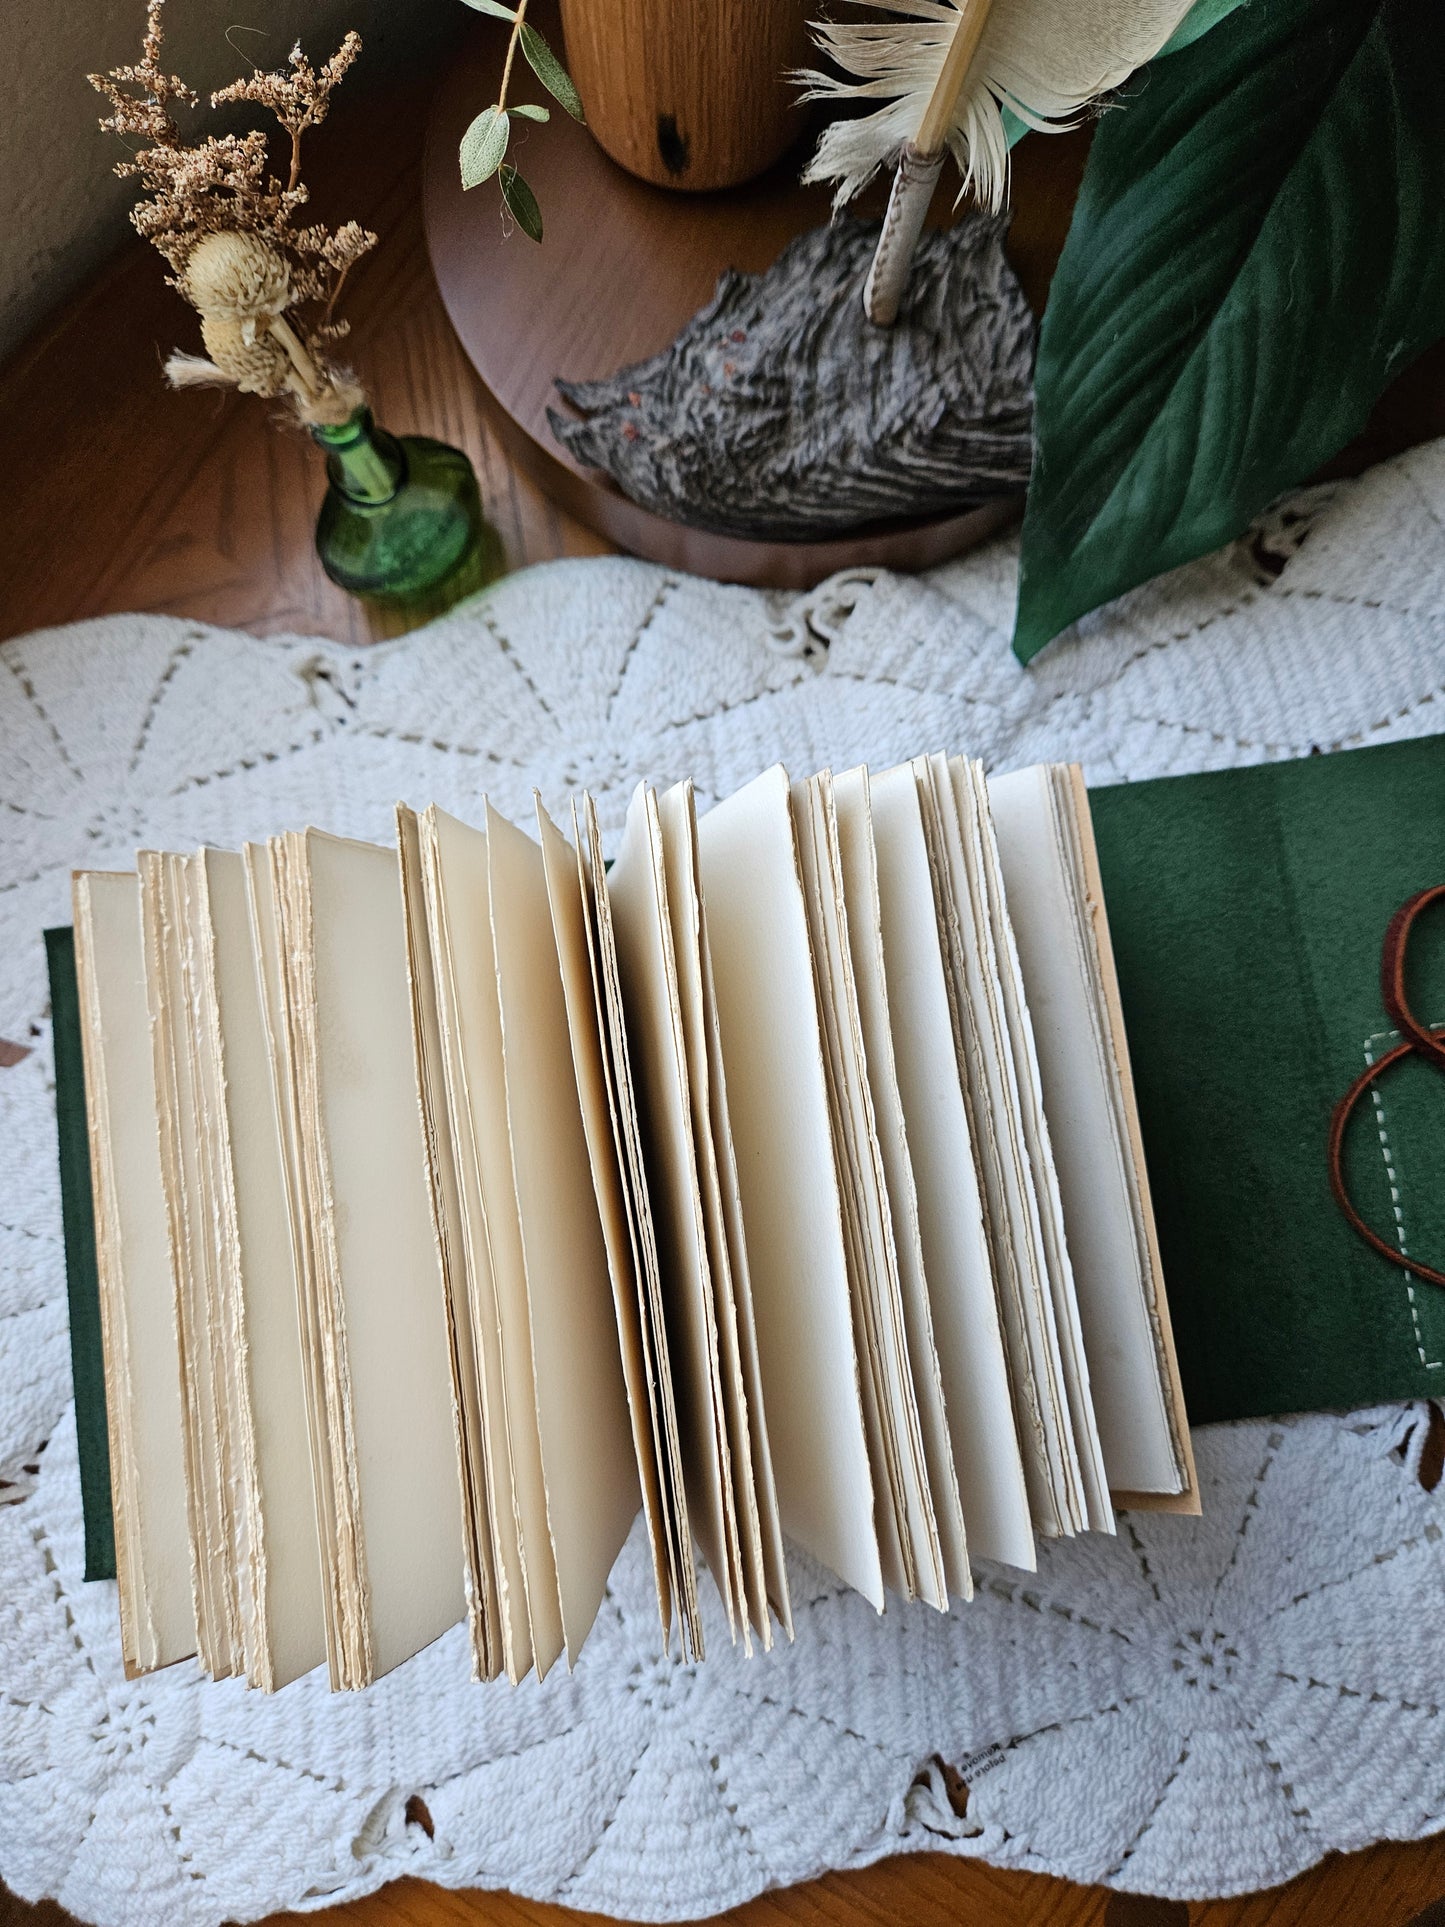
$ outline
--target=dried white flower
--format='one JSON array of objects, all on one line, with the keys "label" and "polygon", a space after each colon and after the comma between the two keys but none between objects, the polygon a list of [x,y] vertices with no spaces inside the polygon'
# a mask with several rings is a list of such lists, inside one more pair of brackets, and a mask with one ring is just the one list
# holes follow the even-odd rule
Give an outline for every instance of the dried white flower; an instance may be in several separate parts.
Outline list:
[{"label": "dried white flower", "polygon": [[182,291],[203,316],[246,321],[272,317],[284,311],[292,301],[289,267],[283,255],[259,234],[223,230],[203,236],[188,255],[180,280]]}]

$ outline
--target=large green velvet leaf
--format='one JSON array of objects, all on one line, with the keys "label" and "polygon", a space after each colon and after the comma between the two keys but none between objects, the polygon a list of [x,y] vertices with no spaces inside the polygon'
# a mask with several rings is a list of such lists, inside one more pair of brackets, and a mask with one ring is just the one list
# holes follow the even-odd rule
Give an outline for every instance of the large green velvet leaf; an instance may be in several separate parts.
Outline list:
[{"label": "large green velvet leaf", "polygon": [[1160,52],[1160,57],[1179,51],[1193,43],[1236,9],[1245,0],[1195,0],[1189,11]]},{"label": "large green velvet leaf", "polygon": [[1233,539],[1274,496],[1302,481],[1358,432],[1387,381],[1445,331],[1445,4],[1440,0],[1251,0],[1193,44],[1144,70],[1099,126],[1041,330],[1036,378],[1037,452],[1025,519],[1015,651],[1024,662],[1072,620],[1135,585]]}]

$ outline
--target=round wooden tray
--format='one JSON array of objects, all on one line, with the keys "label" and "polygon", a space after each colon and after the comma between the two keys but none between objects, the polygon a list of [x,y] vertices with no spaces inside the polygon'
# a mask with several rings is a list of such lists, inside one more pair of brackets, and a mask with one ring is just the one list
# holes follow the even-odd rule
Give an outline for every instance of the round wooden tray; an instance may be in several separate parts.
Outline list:
[{"label": "round wooden tray", "polygon": [[[802,157],[795,151],[770,173],[738,190],[688,195],[642,183],[613,164],[583,129],[558,109],[546,127],[515,124],[516,159],[541,204],[546,236],[540,247],[518,231],[505,236],[495,183],[464,194],[456,161],[459,138],[471,119],[496,96],[507,34],[495,23],[478,23],[466,37],[438,92],[428,130],[424,185],[425,225],[432,262],[447,313],[484,386],[489,418],[512,458],[551,498],[618,547],[674,568],[733,582],[804,589],[843,567],[877,565],[906,570],[932,566],[984,539],[1020,513],[1021,497],[1007,497],[960,514],[863,530],[819,543],[751,541],[685,527],[630,502],[605,476],[578,466],[551,436],[546,409],[565,407],[553,388],[554,378],[596,379],[659,352],[712,296],[718,276],[727,266],[756,273],[771,265],[789,239],[829,219],[829,194],[797,183]],[[1017,158],[1010,256],[1038,312],[1067,224],[1088,137],[1023,142]],[[555,11],[537,7],[542,27],[558,45]],[[949,216],[947,196],[936,196],[938,218]]]}]

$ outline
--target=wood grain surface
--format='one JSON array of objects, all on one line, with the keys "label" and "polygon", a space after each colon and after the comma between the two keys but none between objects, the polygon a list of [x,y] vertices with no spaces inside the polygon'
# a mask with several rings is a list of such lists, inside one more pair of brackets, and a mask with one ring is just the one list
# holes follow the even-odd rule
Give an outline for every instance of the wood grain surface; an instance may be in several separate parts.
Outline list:
[{"label": "wood grain surface", "polygon": [[775,0],[764,9],[754,0],[561,0],[566,64],[580,92],[589,127],[601,146],[619,164],[656,185],[691,192],[728,187],[748,180],[776,161],[802,130],[802,115],[784,75],[806,64],[810,51],[806,27],[812,0]]},{"label": "wood grain surface", "polygon": [[[254,398],[166,394],[158,360],[173,345],[194,346],[195,318],[164,286],[156,259],[134,245],[0,375],[0,635],[130,608],[155,610],[267,632],[294,630],[363,643],[372,632],[364,613],[324,581],[310,546],[322,481],[315,450],[299,435],[275,428]],[[324,217],[358,217],[379,229],[383,241],[353,289],[354,357],[390,427],[439,433],[470,451],[513,566],[600,547],[517,476],[481,420],[476,379],[447,324],[424,258],[419,215],[420,148],[427,93],[411,86],[384,97],[341,98],[317,150],[317,208]],[[1445,1844],[1435,1840],[1333,1858],[1275,1893],[1190,1905],[1125,1896],[936,1855],[915,1855],[763,1896],[723,1917],[735,1927],[946,1927],[1337,1927],[1445,1927]],[[273,1920],[314,1927],[574,1927],[599,1919],[498,1894],[450,1892],[405,1879],[356,1904]],[[0,1927],[65,1927],[70,1918],[51,1902],[33,1908],[0,1891]],[[1421,431],[1420,411],[1399,403],[1395,434]]]},{"label": "wood grain surface", "polygon": [[[805,146],[796,146],[768,172],[728,194],[671,194],[632,177],[602,154],[588,132],[563,115],[516,138],[516,158],[543,207],[544,245],[520,245],[496,219],[496,188],[462,192],[455,162],[456,147],[479,101],[496,97],[506,40],[479,20],[465,36],[439,91],[429,131],[424,187],[427,239],[444,305],[481,383],[488,421],[519,468],[568,511],[616,545],[675,569],[766,587],[804,589],[844,567],[879,566],[908,571],[933,566],[979,543],[1022,512],[1021,496],[911,522],[881,523],[839,539],[767,542],[685,527],[631,501],[605,476],[581,466],[550,433],[549,410],[567,411],[553,384],[558,376],[583,381],[603,377],[660,353],[710,300],[724,270],[758,273],[771,266],[790,240],[829,221],[829,189],[799,184]],[[1013,158],[1015,196],[1008,251],[1033,309],[1040,312],[1067,229],[1092,130],[1084,126],[1069,134],[1022,144]],[[889,190],[881,179],[851,211],[880,218]],[[536,18],[553,32],[556,0],[532,0]],[[931,216],[939,224],[951,219],[951,196],[939,191]]]},{"label": "wood grain surface", "polygon": [[[1350,1856],[1332,1856],[1315,1869],[1278,1889],[1232,1900],[1185,1903],[1083,1888],[1042,1875],[1009,1872],[940,1855],[916,1854],[762,1895],[713,1919],[719,1927],[1445,1927],[1445,1844],[1436,1840],[1406,1844],[1384,1844]],[[402,1879],[349,1906],[272,1916],[259,1927],[614,1927],[606,1918],[499,1893],[445,1890],[415,1879]],[[29,1907],[0,1889],[0,1927],[80,1927],[52,1901]]]},{"label": "wood grain surface", "polygon": [[[0,636],[119,610],[147,609],[267,632],[292,631],[363,643],[379,632],[373,618],[323,577],[311,543],[325,482],[319,452],[301,431],[276,424],[274,407],[251,396],[165,389],[159,363],[172,347],[200,350],[197,316],[166,284],[159,258],[136,242],[123,243],[111,269],[0,372]],[[384,424],[395,432],[423,430],[465,448],[477,468],[486,511],[503,536],[509,566],[601,551],[599,538],[567,519],[512,467],[482,420],[475,376],[445,316],[429,269],[422,235],[419,182],[421,149],[433,79],[381,95],[339,96],[309,165],[319,219],[358,218],[385,237],[348,284],[345,310],[354,328],[346,348]],[[97,168],[110,159],[97,133]]]}]

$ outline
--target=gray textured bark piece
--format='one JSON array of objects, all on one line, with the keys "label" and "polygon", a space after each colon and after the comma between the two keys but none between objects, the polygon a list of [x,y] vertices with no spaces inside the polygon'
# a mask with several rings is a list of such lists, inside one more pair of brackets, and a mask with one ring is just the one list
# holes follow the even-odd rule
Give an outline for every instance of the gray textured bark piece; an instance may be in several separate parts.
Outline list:
[{"label": "gray textured bark piece", "polygon": [[633,501],[681,524],[752,538],[795,539],[835,535],[869,524],[941,514],[1021,489],[1030,473],[1034,320],[1002,248],[1007,221],[969,212],[951,227],[923,234],[897,324],[877,328],[863,314],[861,293],[878,235],[878,225],[847,218],[798,237],[762,276],[726,271],[712,300],[661,354],[600,381],[555,383],[583,420],[548,411],[553,433],[578,462],[605,471]]}]

